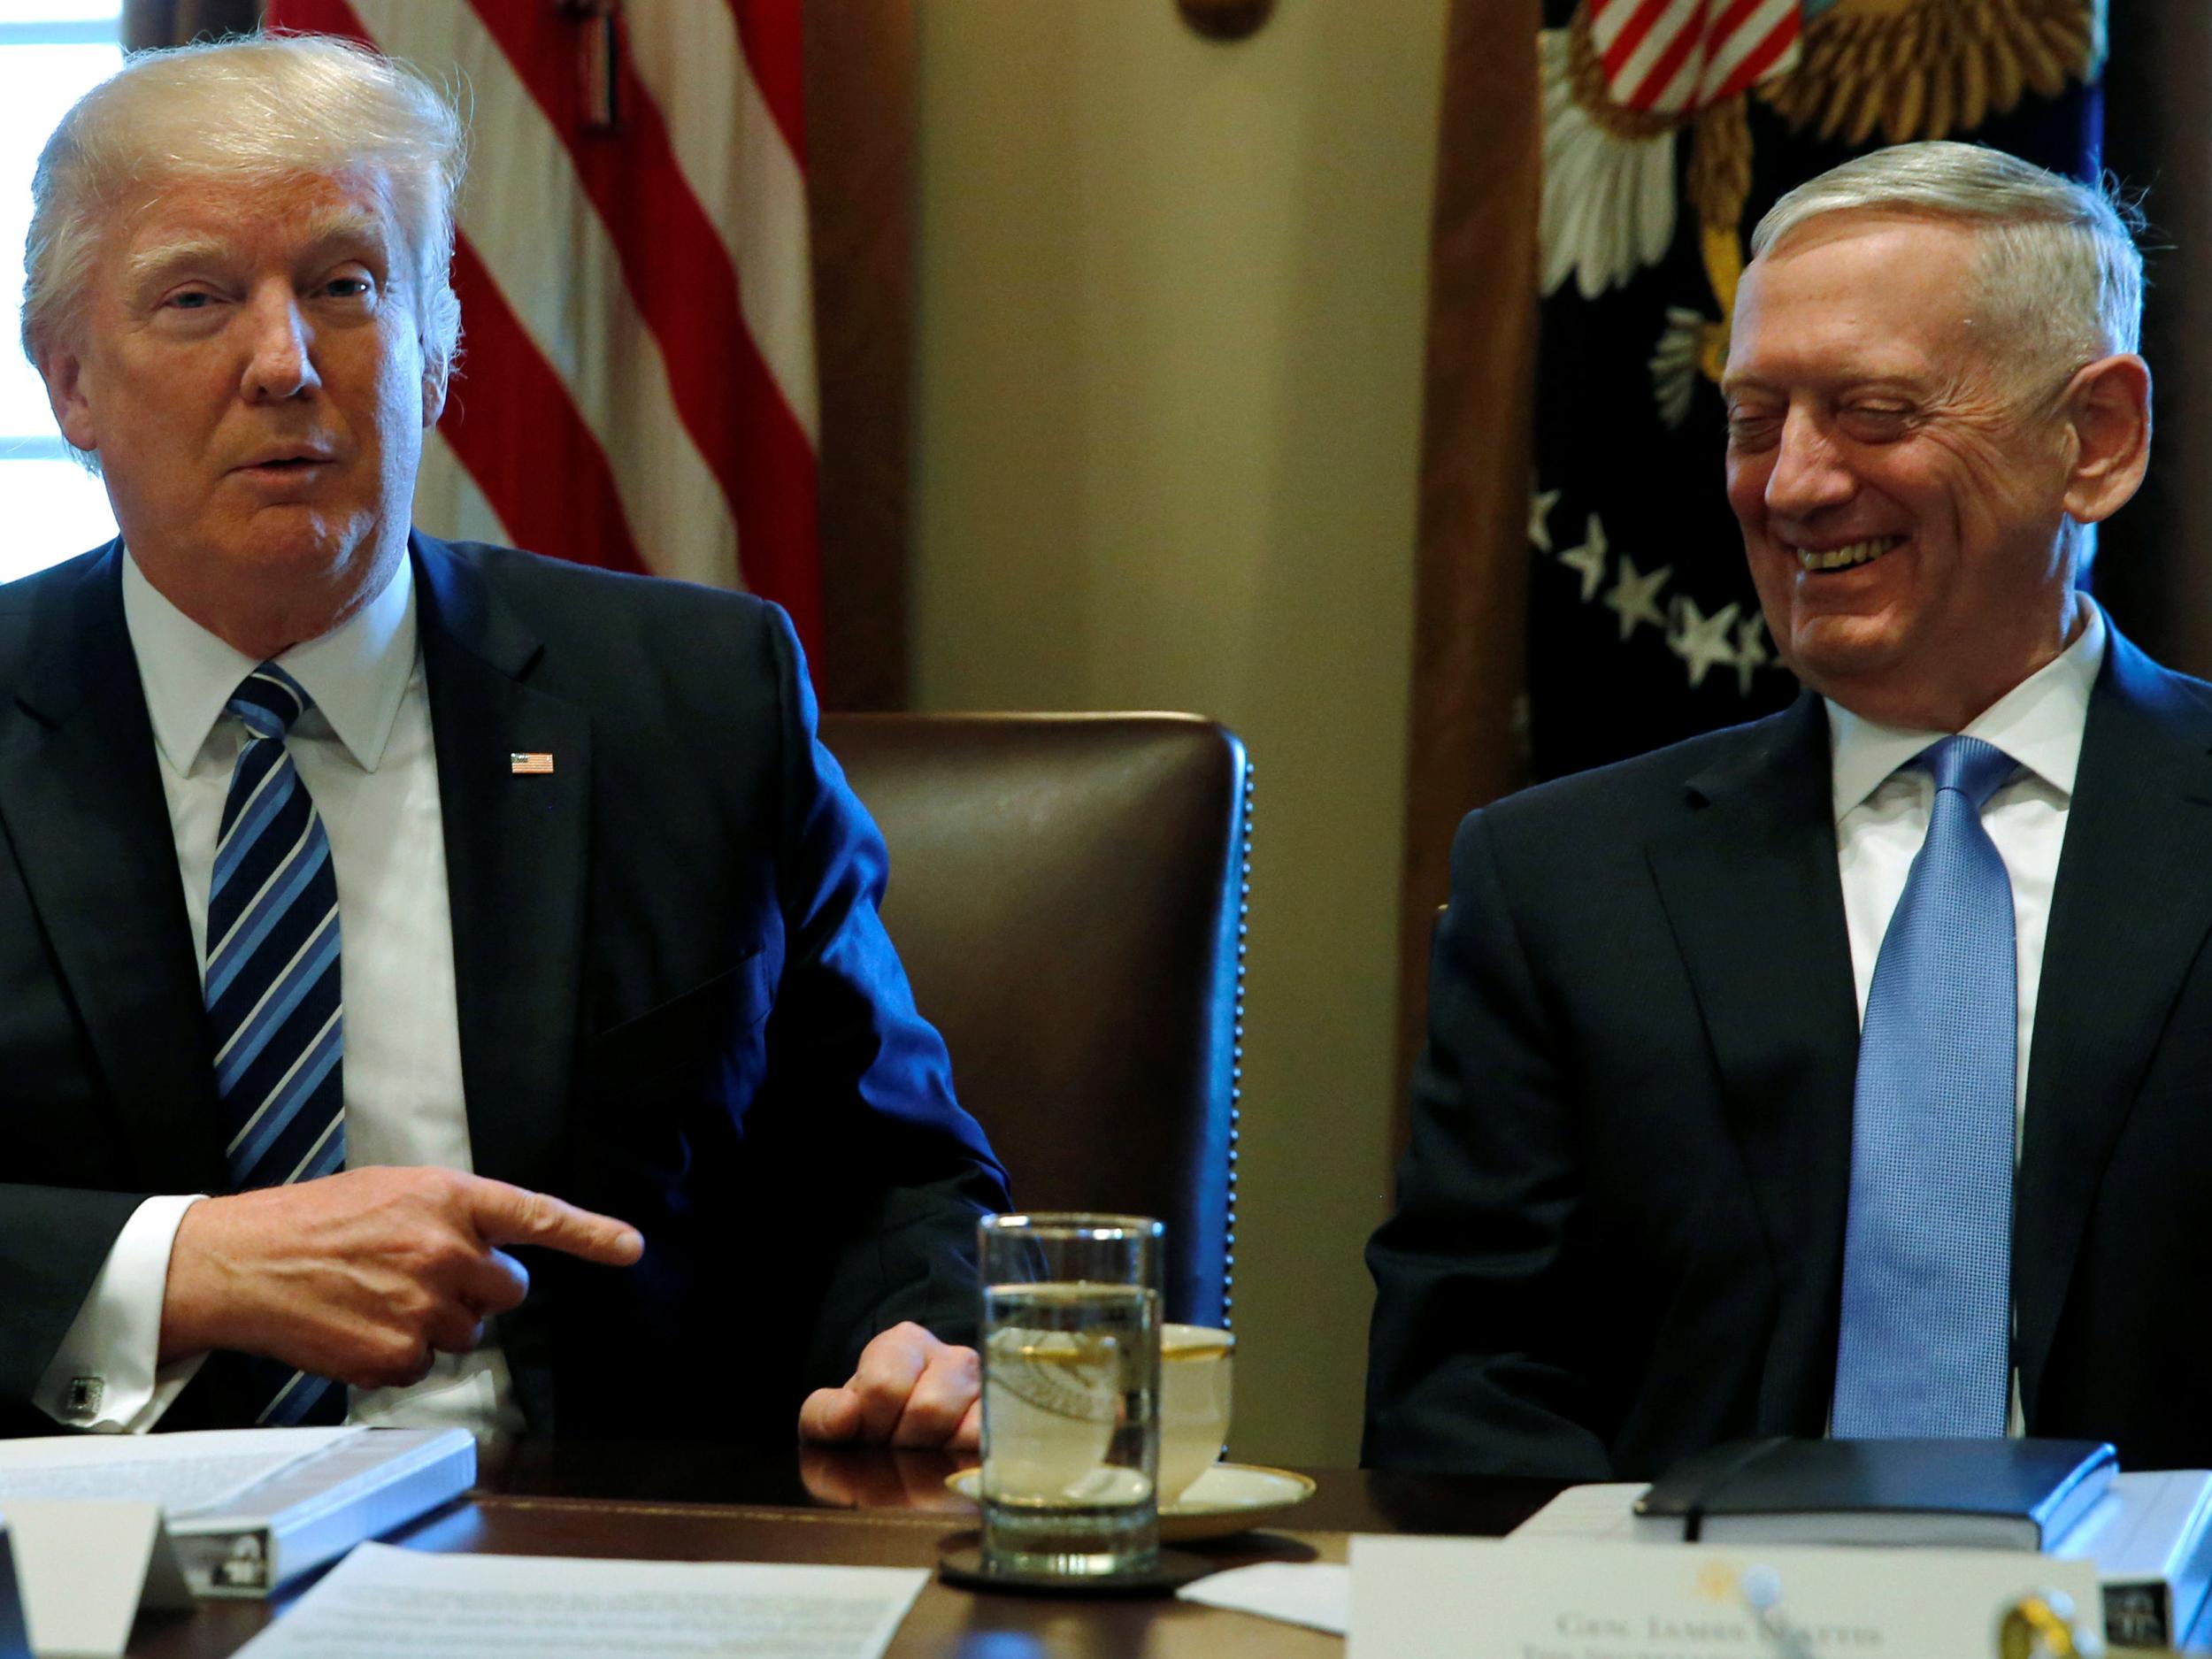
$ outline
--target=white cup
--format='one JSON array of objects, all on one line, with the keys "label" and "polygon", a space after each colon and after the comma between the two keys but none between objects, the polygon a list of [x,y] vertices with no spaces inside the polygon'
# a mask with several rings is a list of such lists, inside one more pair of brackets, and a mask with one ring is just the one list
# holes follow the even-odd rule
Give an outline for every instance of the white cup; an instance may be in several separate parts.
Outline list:
[{"label": "white cup", "polygon": [[1161,1505],[1173,1504],[1220,1456],[1226,1441],[1231,1413],[1234,1334],[1218,1328],[1164,1323],[1161,1327],[1161,1380],[1157,1492]]},{"label": "white cup", "polygon": [[1122,1396],[1120,1350],[1110,1336],[1102,1341],[1087,1334],[1003,1325],[987,1336],[984,1385],[992,1439],[992,1490],[1002,1496],[1028,1502],[1072,1502],[1105,1461]]}]

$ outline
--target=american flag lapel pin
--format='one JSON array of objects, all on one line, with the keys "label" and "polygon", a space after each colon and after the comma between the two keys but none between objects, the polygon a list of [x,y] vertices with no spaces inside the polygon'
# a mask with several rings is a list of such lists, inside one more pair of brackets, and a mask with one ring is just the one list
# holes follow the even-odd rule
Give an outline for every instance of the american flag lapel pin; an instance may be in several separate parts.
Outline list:
[{"label": "american flag lapel pin", "polygon": [[549,774],[554,772],[554,757],[549,752],[511,752],[510,757],[510,769],[512,775],[534,775]]}]

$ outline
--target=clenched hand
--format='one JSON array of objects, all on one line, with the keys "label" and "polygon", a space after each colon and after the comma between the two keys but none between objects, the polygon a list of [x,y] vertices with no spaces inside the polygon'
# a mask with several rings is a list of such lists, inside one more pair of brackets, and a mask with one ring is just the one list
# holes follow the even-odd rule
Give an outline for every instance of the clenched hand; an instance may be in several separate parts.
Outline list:
[{"label": "clenched hand", "polygon": [[854,1375],[842,1387],[817,1389],[803,1404],[798,1425],[803,1439],[817,1441],[859,1441],[902,1448],[945,1448],[972,1451],[979,1446],[980,1421],[979,1362],[975,1349],[943,1343],[921,1325],[907,1321],[879,1333],[863,1349]]}]

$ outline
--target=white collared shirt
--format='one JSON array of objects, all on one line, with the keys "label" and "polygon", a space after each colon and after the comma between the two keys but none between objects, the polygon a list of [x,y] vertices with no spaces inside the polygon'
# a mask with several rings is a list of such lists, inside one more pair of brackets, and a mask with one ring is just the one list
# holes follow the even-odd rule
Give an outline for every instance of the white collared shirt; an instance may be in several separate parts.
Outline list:
[{"label": "white collared shirt", "polygon": [[[381,592],[338,629],[288,649],[277,659],[313,700],[285,741],[328,834],[339,899],[344,1051],[342,1064],[349,1169],[390,1164],[472,1169],[461,1075],[457,995],[440,798],[426,690],[418,651],[414,577],[404,557]],[[256,663],[189,618],[158,592],[126,553],[121,598],[158,753],[196,956],[204,972],[207,901],[220,816],[246,728],[224,705]],[[137,1432],[151,1427],[198,1368],[196,1358],[156,1370],[170,1248],[193,1194],[149,1199],[128,1221],[34,1398],[47,1413],[76,1427]],[[447,1356],[413,1388],[350,1392],[350,1420],[488,1429],[518,1427],[503,1361],[490,1347],[470,1356]]]},{"label": "white collared shirt", "polygon": [[[2091,696],[2107,649],[2108,631],[2100,607],[2085,598],[2087,621],[2064,651],[1964,726],[1962,733],[1998,746],[2019,768],[1983,805],[1981,820],[2006,867],[2013,895],[2016,959],[2016,1158],[2024,1121],[2032,1034],[2050,909]],[[1828,704],[1839,864],[1859,1012],[1863,1021],[1880,946],[1927,831],[1936,787],[1927,769],[1897,770],[1947,733],[1891,727],[1861,718],[1831,700]],[[2008,1432],[2017,1437],[2024,1429],[2016,1368],[2013,1374]]]}]

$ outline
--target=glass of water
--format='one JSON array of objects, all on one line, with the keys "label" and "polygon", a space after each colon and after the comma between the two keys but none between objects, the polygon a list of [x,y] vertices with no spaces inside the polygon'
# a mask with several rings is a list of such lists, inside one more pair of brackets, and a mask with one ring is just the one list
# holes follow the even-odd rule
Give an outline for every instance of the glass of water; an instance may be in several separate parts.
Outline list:
[{"label": "glass of water", "polygon": [[1160,1277],[1163,1223],[1141,1217],[1084,1214],[1016,1214],[987,1217],[979,1225],[983,1283],[982,1559],[987,1571],[1091,1577],[1149,1572],[1159,1560],[1155,1485],[1158,1448]]}]

